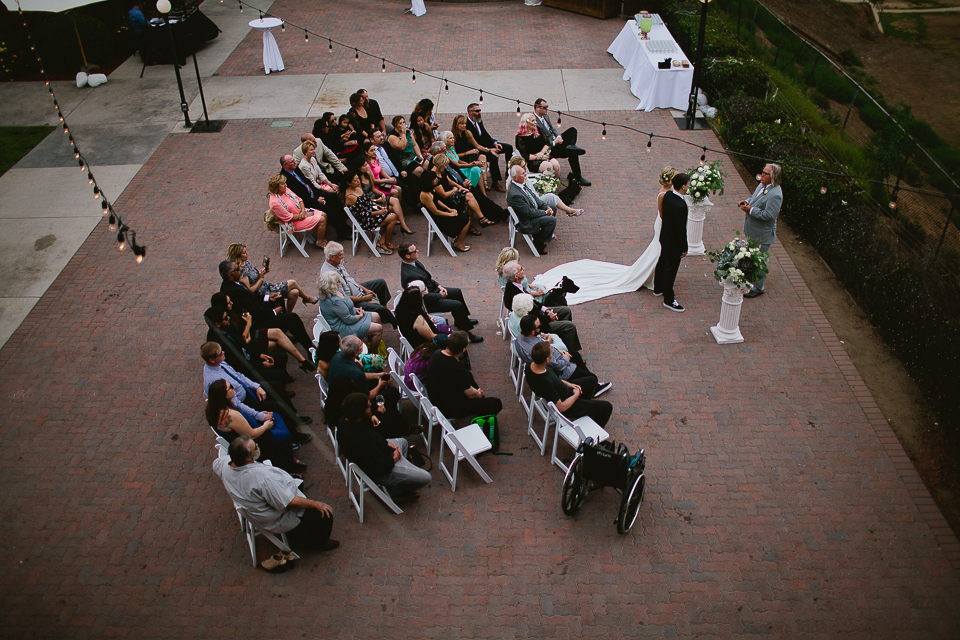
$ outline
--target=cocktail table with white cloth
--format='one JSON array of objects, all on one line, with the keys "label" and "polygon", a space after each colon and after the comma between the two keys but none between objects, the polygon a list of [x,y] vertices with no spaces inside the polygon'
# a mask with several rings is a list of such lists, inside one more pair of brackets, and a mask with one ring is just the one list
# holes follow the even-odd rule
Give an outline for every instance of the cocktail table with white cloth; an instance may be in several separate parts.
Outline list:
[{"label": "cocktail table with white cloth", "polygon": [[273,71],[284,71],[284,64],[278,46],[274,37],[271,32],[275,28],[281,26],[282,20],[271,17],[255,19],[249,22],[249,26],[262,32],[263,36],[263,58],[265,73],[269,75]]},{"label": "cocktail table with white cloth", "polygon": [[668,69],[658,69],[658,63],[669,57],[676,61],[688,59],[656,13],[648,40],[641,40],[639,26],[636,20],[629,20],[607,51],[626,69],[622,79],[631,82],[631,92],[641,100],[636,110],[650,111],[656,108],[672,108],[686,110],[694,73],[693,64],[686,68],[672,66]]}]

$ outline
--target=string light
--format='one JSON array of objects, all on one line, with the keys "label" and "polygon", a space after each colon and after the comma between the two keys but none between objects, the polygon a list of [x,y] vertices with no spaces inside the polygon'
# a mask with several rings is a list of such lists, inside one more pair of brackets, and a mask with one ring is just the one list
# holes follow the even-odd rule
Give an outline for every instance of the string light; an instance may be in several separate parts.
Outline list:
[{"label": "string light", "polygon": [[479,105],[483,105],[483,93],[481,89],[479,97]]},{"label": "string light", "polygon": [[822,194],[826,194],[827,192],[828,191],[826,186],[822,186],[820,190]]},{"label": "string light", "polygon": [[68,135],[69,131],[68,127],[65,121],[63,124],[63,133]]},{"label": "string light", "polygon": [[328,38],[328,52],[331,53],[333,52],[332,45],[332,40]]},{"label": "string light", "polygon": [[109,207],[108,203],[105,196],[101,202],[102,211],[103,215],[107,215]]},{"label": "string light", "polygon": [[449,85],[446,79],[444,79],[445,87],[445,93],[448,94],[449,94]]},{"label": "string light", "polygon": [[355,48],[355,62],[359,62],[359,54],[358,49]]},{"label": "string light", "polygon": [[385,64],[385,59],[382,59],[382,63],[381,70],[382,73],[385,73],[386,69]]},{"label": "string light", "polygon": [[557,114],[557,125],[560,126],[562,122],[562,113],[558,111]]},{"label": "string light", "polygon": [[703,152],[700,158],[701,165],[705,160],[706,156],[705,157],[706,151],[706,147],[703,147]]},{"label": "string light", "polygon": [[82,158],[78,160],[78,163],[81,171],[84,171],[86,167],[85,168],[85,163],[83,159]]},{"label": "string light", "polygon": [[651,153],[652,147],[652,142],[653,136],[652,132],[649,136],[648,142],[646,146],[647,148],[647,153]]},{"label": "string light", "polygon": [[116,217],[111,208],[109,218],[109,227],[111,231],[116,229]]},{"label": "string light", "polygon": [[240,13],[243,13],[243,6],[242,2],[239,2],[239,7]]},{"label": "string light", "polygon": [[74,153],[75,159],[79,159],[80,158],[80,154],[79,150],[75,147],[74,149]]},{"label": "string light", "polygon": [[285,33],[285,21],[281,21],[281,26],[280,24],[281,30],[281,32]]},{"label": "string light", "polygon": [[304,41],[305,43],[309,42],[309,34],[307,30],[305,28],[304,31]]},{"label": "string light", "polygon": [[895,187],[893,192],[891,196],[891,199],[889,203],[889,208],[893,210],[897,208],[897,195],[900,187]]},{"label": "string light", "polygon": [[415,84],[416,84],[416,74],[415,70],[416,69],[412,70],[412,83]]},{"label": "string light", "polygon": [[88,184],[93,184],[94,181],[93,176],[91,172],[88,172]]},{"label": "string light", "polygon": [[263,14],[262,10],[259,11],[260,21],[263,21]]},{"label": "string light", "polygon": [[93,189],[94,199],[97,200],[100,198],[100,189],[96,186],[94,186]]},{"label": "string light", "polygon": [[601,123],[603,124],[602,135],[602,140],[606,140],[607,133],[606,128],[606,123]]},{"label": "string light", "polygon": [[136,241],[136,232],[131,230],[130,233],[130,241],[132,249],[136,257],[137,264],[141,264],[145,256],[146,251],[145,247],[138,245]]},{"label": "string light", "polygon": [[517,116],[520,117],[521,115],[521,104],[519,100],[517,100]]},{"label": "string light", "polygon": [[64,116],[63,116],[62,112],[58,111],[58,115],[60,123],[62,123],[64,120]]}]

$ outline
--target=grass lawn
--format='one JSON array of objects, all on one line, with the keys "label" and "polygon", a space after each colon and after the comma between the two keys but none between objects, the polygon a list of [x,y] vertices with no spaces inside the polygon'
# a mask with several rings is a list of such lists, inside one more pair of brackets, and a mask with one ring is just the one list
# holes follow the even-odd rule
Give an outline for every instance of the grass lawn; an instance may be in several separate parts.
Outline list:
[{"label": "grass lawn", "polygon": [[2,175],[45,138],[56,127],[50,126],[28,126],[26,127],[0,127],[0,175]]}]

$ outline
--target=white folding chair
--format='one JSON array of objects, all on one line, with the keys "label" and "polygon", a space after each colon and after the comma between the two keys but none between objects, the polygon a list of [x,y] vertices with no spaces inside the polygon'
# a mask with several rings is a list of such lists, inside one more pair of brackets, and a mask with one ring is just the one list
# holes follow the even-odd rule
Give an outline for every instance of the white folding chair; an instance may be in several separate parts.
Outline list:
[{"label": "white folding chair", "polygon": [[[397,385],[401,395],[401,405],[403,399],[408,400],[415,407],[419,409],[419,405],[418,396],[407,385],[404,379],[404,366],[399,357],[392,347],[388,347],[388,363],[391,377]],[[398,406],[398,409],[402,408]]]},{"label": "white folding chair", "polygon": [[291,550],[285,533],[279,534],[279,538],[273,533],[260,528],[250,519],[249,515],[244,508],[234,503],[251,552],[253,566],[257,567],[256,546],[256,536],[258,533],[262,535],[279,549],[284,552],[292,554],[295,559],[299,559],[299,556]]},{"label": "white folding chair", "polygon": [[[492,483],[492,479],[482,468],[476,460],[475,456],[492,448],[491,442],[487,438],[478,424],[471,424],[459,429],[454,429],[450,422],[438,409],[434,408],[435,415],[442,429],[439,454],[439,467],[451,484],[451,489],[455,492],[459,461],[466,460],[483,479],[487,483]],[[453,467],[451,472],[444,464],[444,445],[449,448],[453,456]]]},{"label": "white folding chair", "polygon": [[505,342],[508,338],[509,333],[508,321],[511,310],[505,308],[503,301],[503,294],[505,286],[501,285],[500,307],[497,324],[501,330],[503,339]]},{"label": "white folding chair", "polygon": [[516,345],[516,338],[511,337],[509,367],[509,374],[514,386],[516,393],[518,397],[522,395],[521,391],[523,382],[524,368],[525,364],[519,356]]},{"label": "white folding chair", "polygon": [[591,417],[585,416],[572,421],[562,415],[554,403],[550,402],[548,406],[552,417],[556,424],[551,462],[559,467],[565,474],[569,465],[565,465],[557,456],[558,437],[562,437],[569,445],[575,449],[587,438],[593,438],[595,443],[605,441],[610,437],[608,432],[595,422]]},{"label": "white folding chair", "polygon": [[322,375],[319,371],[315,373],[316,380],[317,378],[319,388],[321,404],[323,407],[326,403],[326,401],[329,391],[329,385],[326,379],[324,379]]},{"label": "white folding chair", "polygon": [[535,246],[531,235],[523,233],[518,231],[519,219],[512,207],[507,207],[509,214],[508,231],[508,235],[510,246],[514,247],[516,233],[518,233],[523,237],[532,253],[536,257],[541,257]]},{"label": "white folding chair", "polygon": [[219,457],[225,457],[227,453],[227,448],[230,446],[227,440],[217,433],[217,431],[211,426],[211,430],[215,436],[216,442],[218,449],[222,448],[224,455]]},{"label": "white folding chair", "polygon": [[[525,400],[521,391],[520,400],[521,404],[527,412],[528,418],[528,432],[540,449],[541,455],[544,455],[546,446],[547,438],[551,422],[551,415],[548,404],[544,399],[538,397],[531,389],[531,395],[529,401]],[[544,425],[542,435],[538,435],[534,427],[534,420],[538,414],[544,421]]]},{"label": "white folding chair", "polygon": [[401,354],[400,354],[404,361],[406,361],[412,355],[413,349],[410,343],[406,338],[401,335],[399,338],[401,347]]},{"label": "white folding chair", "polygon": [[[282,259],[285,246],[288,241],[294,245],[304,257],[310,257],[305,248],[307,231],[296,231],[292,223],[287,223],[281,222],[279,226],[280,244],[280,256]],[[301,239],[298,241],[295,234],[301,234]]]},{"label": "white folding chair", "polygon": [[[347,463],[344,458],[341,457],[336,432],[336,426],[332,427],[328,425],[327,428],[328,438],[330,439],[335,458],[335,462],[337,467],[341,473],[348,487],[350,486],[348,475]],[[326,381],[322,381],[321,386],[321,393],[325,400],[325,395],[324,388]]]},{"label": "white folding chair", "polygon": [[371,239],[366,231],[362,227],[352,213],[349,207],[344,206],[344,209],[352,225],[352,255],[356,256],[356,248],[361,237],[369,248],[375,257],[379,258],[381,255],[375,246],[379,240],[381,231],[379,227],[373,231],[373,238]]},{"label": "white folding chair", "polygon": [[421,205],[421,209],[428,223],[427,250],[427,257],[430,257],[431,245],[431,238],[435,235],[452,257],[458,257],[448,238],[440,229],[426,208]]},{"label": "white folding chair", "polygon": [[390,496],[386,489],[378,485],[354,463],[348,463],[348,491],[351,502],[357,510],[360,523],[363,523],[364,515],[364,496],[367,491],[371,491],[389,508],[397,515],[404,513]]},{"label": "white folding chair", "polygon": [[415,376],[411,376],[411,381],[414,387],[412,391],[416,394],[417,398],[418,414],[418,426],[422,426],[422,416],[426,415],[428,421],[428,425],[421,434],[424,440],[426,451],[429,456],[431,452],[432,434],[434,425],[437,424],[436,411],[429,398],[426,390],[422,382]]},{"label": "white folding chair", "polygon": [[331,330],[330,326],[319,312],[315,319],[313,330],[313,341],[314,345],[317,345],[320,335],[323,333]]}]

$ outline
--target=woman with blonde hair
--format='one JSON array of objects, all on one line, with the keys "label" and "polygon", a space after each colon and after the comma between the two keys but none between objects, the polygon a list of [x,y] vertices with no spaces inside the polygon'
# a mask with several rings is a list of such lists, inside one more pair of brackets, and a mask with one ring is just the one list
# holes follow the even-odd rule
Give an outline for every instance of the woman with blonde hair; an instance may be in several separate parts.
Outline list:
[{"label": "woman with blonde hair", "polygon": [[302,286],[292,279],[276,283],[265,282],[265,277],[270,271],[269,257],[264,259],[264,268],[258,269],[250,263],[247,248],[243,243],[233,243],[228,247],[227,258],[240,265],[242,274],[239,282],[258,295],[267,296],[272,293],[279,293],[286,301],[285,307],[287,312],[292,312],[298,300],[302,300],[304,304],[316,304],[318,300],[306,294]]},{"label": "woman with blonde hair", "polygon": [[379,314],[355,308],[352,301],[340,291],[340,277],[338,271],[328,271],[320,274],[317,282],[320,313],[333,331],[337,331],[341,336],[354,335],[361,339],[369,342],[372,351],[376,354],[382,335],[382,329]]},{"label": "woman with blonde hair", "polygon": [[326,213],[311,208],[305,210],[303,201],[293,192],[286,189],[286,178],[280,174],[276,174],[268,181],[269,201],[269,208],[283,223],[292,223],[296,231],[313,231],[314,241],[318,246],[325,246]]}]

